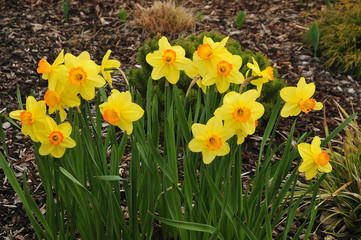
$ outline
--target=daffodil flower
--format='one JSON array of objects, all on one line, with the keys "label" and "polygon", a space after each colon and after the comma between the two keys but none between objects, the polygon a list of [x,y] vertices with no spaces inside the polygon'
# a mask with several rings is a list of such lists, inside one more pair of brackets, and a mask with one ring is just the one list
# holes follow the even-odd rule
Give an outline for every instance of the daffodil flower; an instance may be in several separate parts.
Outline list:
[{"label": "daffodil flower", "polygon": [[178,46],[171,46],[168,41],[166,37],[162,37],[158,42],[159,46],[159,50],[157,50],[152,53],[147,54],[146,60],[153,68],[151,75],[153,80],[157,80],[163,77],[165,77],[167,81],[172,84],[176,84],[179,79],[180,75],[180,70],[184,70],[188,68],[192,65],[192,61],[185,57],[185,51],[182,47]]},{"label": "daffodil flower", "polygon": [[100,68],[100,72],[106,81],[109,83],[110,87],[112,87],[112,83],[111,72],[115,71],[110,69],[114,68],[119,68],[121,64],[120,63],[119,61],[115,60],[109,60],[109,57],[111,53],[111,50],[108,50],[104,57],[103,56],[102,63]]},{"label": "daffodil flower", "polygon": [[258,64],[256,60],[252,57],[253,64],[251,63],[247,63],[247,67],[251,69],[252,71],[252,76],[257,77],[259,77],[256,79],[251,81],[251,84],[255,85],[257,87],[257,91],[258,91],[260,96],[263,84],[268,82],[274,80],[273,72],[273,68],[269,66],[265,69],[266,70],[261,71]]},{"label": "daffodil flower", "polygon": [[10,112],[9,116],[14,119],[21,121],[22,126],[21,130],[24,135],[29,135],[33,141],[38,142],[37,131],[43,127],[46,115],[46,106],[44,102],[45,101],[36,101],[35,97],[29,96],[26,100],[26,110],[18,110]]},{"label": "daffodil flower", "polygon": [[321,142],[320,138],[317,136],[312,140],[311,144],[305,143],[300,143],[298,146],[298,150],[300,155],[303,160],[299,168],[299,172],[305,172],[306,178],[308,180],[313,178],[317,174],[317,170],[321,172],[323,172],[327,173],[332,171],[332,167],[330,163],[329,162],[330,159],[326,151],[322,151],[321,146],[320,148]]},{"label": "daffodil flower", "polygon": [[131,134],[133,130],[133,122],[136,121],[142,117],[144,113],[143,109],[138,105],[132,102],[131,95],[129,91],[125,92],[120,92],[114,88],[111,94],[108,99],[108,101],[100,105],[99,104],[100,111],[103,116],[104,120],[113,125],[117,126],[121,129],[127,131],[127,134]]},{"label": "daffodil flower", "polygon": [[204,36],[203,40],[203,44],[200,45],[197,50],[193,55],[193,60],[194,64],[198,66],[200,75],[204,77],[209,74],[214,77],[218,75],[216,66],[219,62],[219,61],[223,59],[227,61],[231,61],[231,55],[225,47],[229,37],[224,38],[221,42],[215,42],[210,38]]},{"label": "daffodil flower", "polygon": [[232,61],[221,60],[215,66],[217,70],[217,75],[213,76],[210,74],[205,75],[202,81],[203,85],[209,86],[215,84],[216,84],[217,90],[221,93],[223,93],[228,90],[230,83],[240,84],[244,82],[244,78],[243,74],[239,72],[239,70],[242,64],[242,58],[238,55],[234,55],[231,57]]},{"label": "daffodil flower", "polygon": [[79,97],[75,94],[73,94],[67,90],[66,86],[68,86],[65,84],[61,84],[60,80],[54,89],[48,89],[44,96],[44,100],[46,104],[49,108],[48,110],[49,114],[51,114],[58,110],[60,117],[60,121],[64,121],[67,115],[65,108],[75,107],[80,105],[80,101]]},{"label": "daffodil flower", "polygon": [[64,72],[64,68],[65,66],[63,65],[64,61],[64,50],[62,50],[57,57],[52,65],[49,64],[45,58],[41,59],[39,62],[37,70],[38,73],[42,73],[42,78],[49,81],[48,82],[49,88],[54,88],[56,83],[58,79],[63,77]]},{"label": "daffodil flower", "polygon": [[258,93],[256,89],[251,89],[241,94],[233,91],[226,94],[223,100],[223,105],[215,110],[214,114],[224,120],[226,126],[234,129],[241,134],[249,135],[254,133],[256,128],[255,121],[261,117],[264,112],[264,108],[262,104],[255,101],[258,97]]},{"label": "daffodil flower", "polygon": [[90,100],[94,98],[95,94],[95,87],[99,88],[105,85],[105,80],[99,75],[100,67],[90,59],[90,56],[88,52],[84,51],[77,57],[69,53],[65,54],[65,65],[68,69],[68,74],[67,79],[70,87],[76,95],[78,93],[86,100]]},{"label": "daffodil flower", "polygon": [[[245,138],[250,134],[248,134],[245,132],[240,128],[241,129],[236,129],[235,134],[237,137],[237,144],[239,144],[239,145],[243,143],[245,140]],[[255,127],[257,127],[258,123],[257,119],[255,122]],[[227,126],[227,124],[224,125]]]},{"label": "daffodil flower", "polygon": [[72,148],[76,146],[76,143],[70,136],[72,129],[71,125],[68,123],[63,123],[58,126],[51,117],[47,116],[46,119],[46,127],[38,131],[38,137],[41,143],[39,150],[39,155],[46,155],[50,154],[56,158],[60,158],[64,155],[66,148]]},{"label": "daffodil flower", "polygon": [[202,152],[203,161],[206,165],[212,162],[216,156],[223,156],[229,153],[230,149],[229,145],[226,141],[234,135],[234,129],[224,127],[222,121],[218,116],[210,118],[206,125],[196,123],[192,125],[192,132],[194,137],[189,143],[189,149],[194,152]]},{"label": "daffodil flower", "polygon": [[286,87],[280,90],[280,94],[281,98],[286,102],[284,106],[281,111],[281,117],[297,116],[301,111],[307,114],[312,110],[321,110],[323,107],[323,103],[315,101],[312,97],[315,91],[315,87],[314,83],[307,84],[304,78],[302,76],[297,84],[297,87]]}]

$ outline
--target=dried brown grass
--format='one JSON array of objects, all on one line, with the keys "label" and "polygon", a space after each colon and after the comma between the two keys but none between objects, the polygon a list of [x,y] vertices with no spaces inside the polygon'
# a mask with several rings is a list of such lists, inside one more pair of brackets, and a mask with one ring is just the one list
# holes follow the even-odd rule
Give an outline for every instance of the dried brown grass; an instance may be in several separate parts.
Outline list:
[{"label": "dried brown grass", "polygon": [[194,11],[191,9],[186,8],[182,6],[178,6],[172,1],[167,1],[161,2],[156,0],[150,8],[144,8],[139,5],[136,6],[138,7],[134,12],[134,18],[135,18],[132,22],[133,25],[140,27],[146,31],[153,36],[158,34],[165,35],[172,35],[184,32],[187,32],[195,28],[195,25],[197,20]]}]

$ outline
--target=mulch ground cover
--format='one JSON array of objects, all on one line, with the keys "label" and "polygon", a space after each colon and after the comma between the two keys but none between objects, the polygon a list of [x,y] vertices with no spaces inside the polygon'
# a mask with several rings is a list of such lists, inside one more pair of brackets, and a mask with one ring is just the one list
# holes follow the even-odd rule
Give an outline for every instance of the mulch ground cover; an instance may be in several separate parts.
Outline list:
[{"label": "mulch ground cover", "polygon": [[[64,23],[61,1],[27,0],[0,0],[0,114],[7,114],[19,108],[15,91],[19,87],[24,103],[25,97],[33,93],[38,100],[46,91],[47,84],[36,71],[39,60],[45,56],[52,63],[62,49],[75,55],[87,50],[98,65],[108,49],[112,50],[112,58],[118,59],[122,64],[121,69],[126,70],[135,66],[138,48],[152,36],[142,29],[131,24],[132,12],[137,6],[150,7],[153,1],[118,0],[85,0],[71,1],[69,12],[69,21]],[[314,82],[316,86],[315,99],[324,102],[326,121],[331,131],[339,122],[339,115],[334,101],[338,102],[348,113],[361,111],[361,93],[360,82],[351,76],[323,67],[324,60],[314,57],[310,47],[304,44],[302,39],[308,29],[311,19],[307,17],[307,10],[311,8],[301,4],[299,0],[248,1],[242,0],[235,1],[219,0],[209,1],[195,0],[177,1],[197,13],[201,12],[203,16],[192,31],[179,34],[183,37],[203,32],[212,31],[228,36],[240,42],[242,48],[264,53],[271,61],[273,67],[278,69],[280,77],[290,85],[295,86],[300,77],[305,77],[307,82]],[[21,182],[24,171],[27,173],[28,185],[35,200],[40,206],[44,206],[44,195],[38,175],[31,141],[23,136],[21,132],[3,119],[3,126],[12,164],[17,177]],[[22,204],[0,168],[0,238],[9,239],[32,239],[36,237],[23,208]],[[311,131],[316,135],[324,137],[324,113],[321,111],[306,115],[302,114],[296,126],[300,132]],[[260,129],[254,136],[248,138],[243,146],[243,171],[253,171],[262,133]],[[277,136],[280,142],[287,138],[289,129],[294,119],[282,119]],[[235,27],[235,18],[240,10],[246,12],[246,20],[240,28]],[[124,89],[123,81],[120,74],[114,74],[113,84],[116,89]],[[119,20],[118,9],[123,9],[129,14],[126,23]],[[313,10],[325,7],[323,1],[313,1]],[[126,176],[126,161],[122,166]],[[178,36],[167,36],[171,41]]]}]

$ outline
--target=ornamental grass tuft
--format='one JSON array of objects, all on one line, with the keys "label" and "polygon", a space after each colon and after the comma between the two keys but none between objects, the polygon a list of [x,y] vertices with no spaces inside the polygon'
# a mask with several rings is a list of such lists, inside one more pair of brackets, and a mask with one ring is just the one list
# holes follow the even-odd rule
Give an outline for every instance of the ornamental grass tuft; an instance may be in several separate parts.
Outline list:
[{"label": "ornamental grass tuft", "polygon": [[158,34],[163,34],[172,35],[187,32],[193,30],[197,21],[197,17],[194,11],[191,9],[186,8],[182,6],[177,6],[174,1],[169,0],[163,2],[159,1],[155,1],[152,6],[148,8],[144,8],[137,4],[138,8],[134,12],[134,19],[131,23],[136,26],[140,27],[151,35],[154,36]]}]

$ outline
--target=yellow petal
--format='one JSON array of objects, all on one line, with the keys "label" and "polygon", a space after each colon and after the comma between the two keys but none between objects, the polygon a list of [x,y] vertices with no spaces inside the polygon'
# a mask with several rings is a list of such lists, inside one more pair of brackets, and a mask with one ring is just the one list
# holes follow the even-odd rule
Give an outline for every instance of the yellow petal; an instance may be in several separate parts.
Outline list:
[{"label": "yellow petal", "polygon": [[172,84],[176,84],[178,82],[180,75],[180,71],[173,66],[172,65],[169,69],[168,73],[165,76],[168,81]]},{"label": "yellow petal", "polygon": [[121,129],[127,132],[128,136],[129,135],[132,133],[133,129],[133,123],[131,121],[127,121],[121,117],[116,123],[117,126]]},{"label": "yellow petal", "polygon": [[71,123],[63,123],[59,125],[58,124],[58,128],[61,133],[65,136],[70,136],[71,132],[72,132],[72,128],[70,124]]},{"label": "yellow petal", "polygon": [[54,147],[56,147],[48,141],[47,142],[43,142],[40,147],[39,150],[39,154],[45,156],[43,155],[48,155],[49,153],[54,151]]},{"label": "yellow petal", "polygon": [[21,121],[20,114],[21,116],[21,112],[25,111],[23,110],[17,110],[10,112],[9,116],[14,119]]},{"label": "yellow petal", "polygon": [[306,179],[309,180],[316,176],[317,174],[317,168],[311,168],[310,171],[306,171],[305,174],[306,175]]},{"label": "yellow petal", "polygon": [[153,53],[149,53],[146,55],[146,59],[147,63],[154,67],[155,66],[160,64],[163,63],[162,54],[161,55],[160,51],[156,51]]},{"label": "yellow petal", "polygon": [[297,88],[295,87],[286,87],[282,89],[281,88],[280,94],[281,98],[285,101],[288,102],[297,103],[301,100],[300,99],[297,95]]},{"label": "yellow petal", "polygon": [[216,132],[216,136],[217,134],[222,140],[222,142],[224,142],[231,138],[235,133],[235,130],[231,128],[227,127],[223,127]]},{"label": "yellow petal", "polygon": [[144,112],[144,110],[138,105],[134,103],[130,103],[128,107],[126,109],[122,109],[121,114],[126,117],[126,119],[130,120],[131,121],[135,121],[139,119],[143,116]]},{"label": "yellow petal", "polygon": [[300,172],[303,172],[312,171],[312,169],[317,169],[317,165],[313,160],[307,159],[309,160],[303,160],[303,161],[300,166],[299,169]]},{"label": "yellow petal", "polygon": [[216,83],[217,91],[218,89],[219,93],[223,93],[228,90],[230,83],[227,81],[226,80],[224,77],[218,77]]},{"label": "yellow petal", "polygon": [[262,117],[264,113],[265,110],[263,105],[261,103],[255,102],[252,107],[251,110],[251,116],[252,120],[256,120]]},{"label": "yellow petal", "polygon": [[328,164],[324,166],[318,165],[318,169],[321,173],[322,172],[328,173],[332,171],[332,166],[329,162]]},{"label": "yellow petal", "polygon": [[207,123],[206,125],[208,129],[209,129],[213,132],[215,132],[216,129],[219,129],[223,127],[222,119],[216,116],[215,116],[211,118],[210,118]]},{"label": "yellow petal", "polygon": [[173,62],[173,66],[180,70],[185,70],[189,68],[193,63],[190,59],[180,56],[177,55],[177,57],[174,63]]},{"label": "yellow petal", "polygon": [[230,148],[228,144],[229,143],[223,142],[222,146],[217,150],[215,150],[215,151],[217,155],[218,156],[222,156],[226,155],[230,152]]},{"label": "yellow petal", "polygon": [[50,152],[51,155],[56,158],[60,158],[64,155],[66,148],[61,146],[62,145],[57,145],[56,147],[55,145],[53,151]]},{"label": "yellow petal", "polygon": [[197,123],[196,123],[194,124],[193,124],[191,128],[192,130],[192,132],[195,138],[202,140],[206,140],[208,137],[207,133],[207,129],[206,125]]},{"label": "yellow petal", "polygon": [[303,160],[306,161],[313,161],[314,156],[311,150],[311,145],[307,143],[299,143],[297,147],[300,155]]},{"label": "yellow petal", "polygon": [[323,104],[320,102],[316,102],[316,104],[313,110],[321,110],[323,108]]},{"label": "yellow petal", "polygon": [[296,116],[301,113],[301,108],[299,104],[297,103],[286,102],[284,106],[281,111],[281,116],[285,118],[291,116]]},{"label": "yellow petal", "polygon": [[62,141],[61,146],[65,147],[66,148],[72,148],[76,146],[76,143],[72,138],[68,137],[64,137],[63,142]]},{"label": "yellow petal", "polygon": [[169,43],[167,38],[163,36],[163,37],[160,38],[158,42],[159,46],[159,50],[162,52],[163,52],[168,49],[171,49],[171,45]]},{"label": "yellow petal", "polygon": [[201,152],[204,148],[206,146],[206,142],[201,140],[197,138],[195,138],[191,140],[188,145],[189,149],[193,152]]},{"label": "yellow petal", "polygon": [[304,99],[308,99],[311,98],[315,91],[315,87],[314,83],[307,84],[304,78],[302,77],[301,77],[297,85],[298,96],[301,96],[303,100]]},{"label": "yellow petal", "polygon": [[168,74],[169,70],[169,66],[166,64],[162,63],[162,64],[156,66],[155,65],[151,74],[151,76],[153,80],[157,80],[163,77]]},{"label": "yellow petal", "polygon": [[321,145],[321,141],[319,137],[317,136],[315,136],[311,143],[311,151],[313,154],[313,156],[318,156],[322,151],[320,145]]},{"label": "yellow petal", "polygon": [[209,164],[213,161],[216,156],[214,152],[215,151],[212,151],[207,148],[207,149],[202,152],[203,160],[203,161],[205,164]]}]

